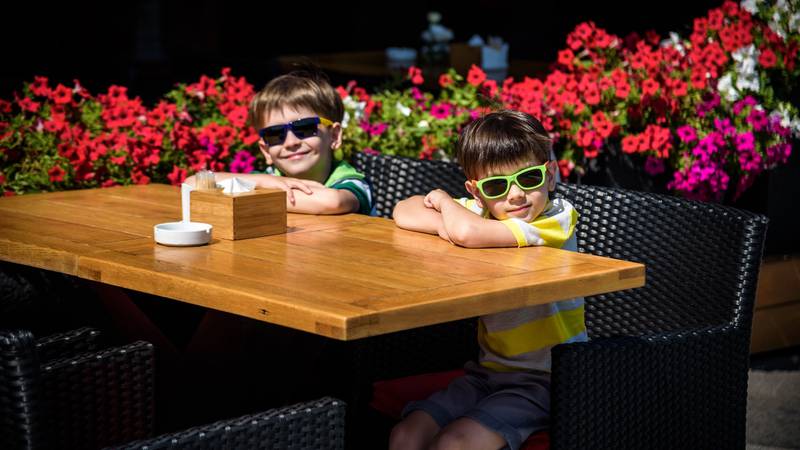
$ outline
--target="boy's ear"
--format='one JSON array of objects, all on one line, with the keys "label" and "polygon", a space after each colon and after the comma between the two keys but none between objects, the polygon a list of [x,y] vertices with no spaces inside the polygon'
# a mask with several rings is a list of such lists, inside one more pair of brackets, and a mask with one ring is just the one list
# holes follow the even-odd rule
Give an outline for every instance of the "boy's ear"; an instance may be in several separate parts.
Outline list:
[{"label": "boy's ear", "polygon": [[547,177],[548,191],[552,192],[555,188],[556,180],[556,171],[559,170],[557,161],[551,160],[546,163]]},{"label": "boy's ear", "polygon": [[478,206],[482,208],[484,207],[483,202],[479,194],[479,190],[478,189],[475,181],[467,180],[465,183],[465,187],[468,192],[472,195],[476,202]]},{"label": "boy's ear", "polygon": [[261,138],[258,142],[260,151],[264,157],[267,164],[268,165],[273,165],[273,162],[266,145]]},{"label": "boy's ear", "polygon": [[331,135],[331,150],[335,150],[341,147],[342,143],[342,138],[343,136],[341,123],[336,122],[329,127]]}]

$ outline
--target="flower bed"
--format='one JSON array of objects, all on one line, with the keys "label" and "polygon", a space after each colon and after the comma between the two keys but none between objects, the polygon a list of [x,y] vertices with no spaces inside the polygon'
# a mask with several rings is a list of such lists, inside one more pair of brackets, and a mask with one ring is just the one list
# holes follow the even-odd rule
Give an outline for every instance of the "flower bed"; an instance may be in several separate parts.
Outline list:
[{"label": "flower bed", "polygon": [[[437,93],[421,91],[422,73],[415,67],[409,71],[410,88],[369,93],[353,83],[338,88],[346,107],[345,144],[337,157],[360,151],[439,159],[451,159],[460,127],[487,111],[498,108],[517,108],[539,117],[552,136],[563,177],[575,180],[600,167],[610,158],[622,159],[634,170],[663,181],[665,188],[692,198],[719,201],[725,196],[735,198],[748,188],[759,173],[786,162],[791,152],[791,139],[800,132],[796,106],[789,99],[797,96],[799,14],[783,0],[770,7],[748,0],[740,5],[729,1],[696,19],[688,40],[672,33],[665,41],[653,33],[621,39],[588,22],[577,25],[548,74],[541,79],[506,80],[499,85],[474,66],[465,77],[452,71],[441,76]],[[151,182],[180,183],[188,174],[203,168],[245,173],[264,164],[257,151],[257,134],[245,124],[248,102],[254,92],[251,85],[225,68],[217,80],[204,76],[195,84],[179,85],[150,109],[137,98],[129,98],[125,87],[111,86],[105,94],[91,95],[76,80],[73,87],[49,85],[47,78],[37,77],[10,101],[0,99],[0,185],[6,194]]]}]

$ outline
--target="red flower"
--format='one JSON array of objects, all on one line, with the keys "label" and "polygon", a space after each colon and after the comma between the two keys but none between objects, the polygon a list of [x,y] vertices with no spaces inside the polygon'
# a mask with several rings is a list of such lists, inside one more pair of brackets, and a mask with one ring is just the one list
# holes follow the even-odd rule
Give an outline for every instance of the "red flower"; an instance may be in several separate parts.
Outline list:
[{"label": "red flower", "polygon": [[680,79],[673,79],[671,86],[672,94],[677,97],[684,97],[687,93],[687,87],[688,87],[686,82]]},{"label": "red flower", "polygon": [[563,179],[568,178],[571,172],[574,167],[574,163],[569,160],[562,159],[558,161],[559,170]]},{"label": "red flower", "polygon": [[759,64],[766,68],[771,68],[775,66],[777,62],[777,58],[774,52],[768,48],[762,50],[759,56]]},{"label": "red flower", "polygon": [[132,170],[131,177],[132,181],[136,184],[148,184],[151,178],[146,175],[137,167]]},{"label": "red flower", "polygon": [[37,96],[41,96],[46,97],[50,95],[51,91],[48,85],[48,78],[44,77],[36,76],[34,78],[34,82],[30,84],[30,88],[32,93]]},{"label": "red flower", "polygon": [[598,89],[596,84],[592,83],[587,89],[584,93],[584,99],[588,105],[596,105],[600,102],[601,98],[600,92]]},{"label": "red flower", "polygon": [[497,84],[495,80],[485,80],[481,88],[482,93],[486,96],[490,98],[494,98],[497,93],[498,87],[497,89]]},{"label": "red flower", "polygon": [[453,80],[451,76],[445,73],[440,75],[439,80],[439,85],[444,88],[449,86],[453,84]]},{"label": "red flower", "polygon": [[692,69],[690,78],[691,82],[693,88],[700,90],[705,88],[707,83],[706,74],[706,70],[703,66],[699,66]]},{"label": "red flower", "polygon": [[60,182],[64,180],[65,172],[60,166],[54,166],[48,170],[49,177],[51,182]]},{"label": "red flower", "polygon": [[345,99],[349,95],[346,89],[345,89],[341,86],[337,86],[336,90],[339,95],[342,99]]},{"label": "red flower", "polygon": [[639,143],[639,137],[636,135],[628,135],[622,138],[622,148],[623,152],[631,154],[631,153],[635,153],[638,151]]},{"label": "red flower", "polygon": [[18,99],[17,103],[23,111],[36,112],[40,108],[40,103],[32,101],[29,97],[25,97],[21,99]]},{"label": "red flower", "polygon": [[558,63],[568,67],[573,67],[573,62],[575,57],[573,52],[569,49],[565,49],[558,52]]},{"label": "red flower", "polygon": [[176,165],[173,165],[173,169],[171,173],[166,176],[170,181],[172,185],[179,185],[186,179],[187,175],[187,171],[184,169]]},{"label": "red flower", "polygon": [[53,92],[52,97],[53,101],[57,104],[66,104],[72,101],[72,90],[60,84],[59,84]]},{"label": "red flower", "polygon": [[6,183],[6,177],[2,174],[0,174],[0,185],[2,185]]},{"label": "red flower", "polygon": [[652,96],[656,94],[659,88],[659,83],[652,79],[653,78],[649,78],[644,81],[642,85],[642,89],[644,94]]},{"label": "red flower", "polygon": [[419,85],[424,82],[424,78],[422,76],[422,71],[419,67],[411,66],[408,70],[408,77],[414,85]]},{"label": "red flower", "polygon": [[483,83],[487,79],[485,72],[479,67],[473,64],[470,68],[467,77],[467,81],[472,85],[477,87]]},{"label": "red flower", "polygon": [[622,99],[626,99],[630,93],[630,85],[626,82],[618,84],[615,85],[615,96],[618,98]]}]

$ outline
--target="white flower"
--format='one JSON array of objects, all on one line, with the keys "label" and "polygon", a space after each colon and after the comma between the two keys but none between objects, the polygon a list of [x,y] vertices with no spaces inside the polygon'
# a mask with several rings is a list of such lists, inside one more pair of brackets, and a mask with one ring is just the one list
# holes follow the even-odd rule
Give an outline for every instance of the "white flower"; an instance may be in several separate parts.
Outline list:
[{"label": "white flower", "polygon": [[757,75],[750,76],[743,76],[737,77],[736,88],[740,91],[749,90],[754,92],[758,92],[760,88],[760,84],[759,79]]},{"label": "white flower", "polygon": [[788,23],[788,28],[790,32],[797,32],[800,27],[800,13],[796,13],[791,16],[790,17]]},{"label": "white flower", "polygon": [[[353,117],[356,121],[360,121],[363,116],[364,111],[367,103],[363,101],[359,102],[355,101],[352,96],[348,96],[343,99],[343,103],[346,109],[353,110],[354,117]],[[346,119],[343,119],[343,128],[346,128],[346,123],[349,122],[350,117],[348,113]]]},{"label": "white flower", "polygon": [[418,122],[417,127],[422,129],[426,129],[430,126],[428,121],[423,119]]},{"label": "white flower", "polygon": [[407,117],[411,114],[411,109],[398,101],[396,105],[397,110],[404,116]]},{"label": "white flower", "polygon": [[349,112],[345,110],[341,124],[342,128],[347,128],[350,118]]},{"label": "white flower", "polygon": [[800,118],[794,116],[792,108],[787,103],[779,103],[777,109],[770,114],[771,117],[780,117],[781,121],[780,123],[783,127],[791,129],[794,136],[796,137],[800,136]]},{"label": "white flower", "polygon": [[751,14],[755,15],[758,11],[758,5],[763,0],[745,0],[741,2],[741,7],[747,11]]},{"label": "white flower", "polygon": [[732,57],[736,62],[735,67],[737,74],[737,78],[744,78],[749,79],[755,77],[757,78],[756,68],[757,64],[757,59],[760,53],[752,43],[750,46],[742,47],[733,52]]},{"label": "white flower", "polygon": [[729,73],[718,79],[717,89],[722,97],[731,102],[735,101],[739,98],[739,94],[737,90],[733,87],[732,79],[732,75]]},{"label": "white flower", "polygon": [[685,49],[683,45],[683,42],[681,38],[678,34],[674,32],[669,32],[669,39],[663,40],[660,44],[661,47],[672,47],[676,49],[681,55],[685,55]]}]

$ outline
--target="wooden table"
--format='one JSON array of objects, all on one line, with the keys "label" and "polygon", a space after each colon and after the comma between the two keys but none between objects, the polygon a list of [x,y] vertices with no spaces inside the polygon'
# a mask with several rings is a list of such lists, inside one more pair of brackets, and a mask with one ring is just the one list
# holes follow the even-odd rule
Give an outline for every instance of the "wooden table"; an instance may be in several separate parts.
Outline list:
[{"label": "wooden table", "polygon": [[165,184],[25,195],[0,199],[0,259],[46,269],[195,304],[342,340],[348,340],[564,299],[637,287],[644,285],[644,265],[544,247],[475,250],[453,246],[437,237],[398,229],[390,220],[359,215],[321,216],[289,214],[287,234],[233,241],[214,239],[205,247],[166,247],[153,242],[153,224],[180,220],[179,189]]}]

